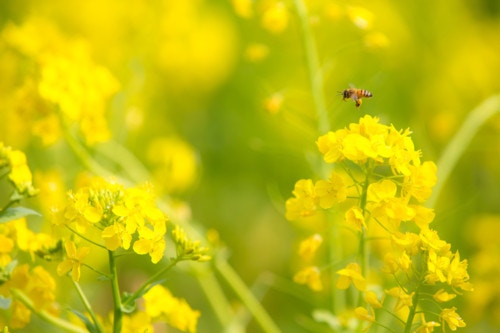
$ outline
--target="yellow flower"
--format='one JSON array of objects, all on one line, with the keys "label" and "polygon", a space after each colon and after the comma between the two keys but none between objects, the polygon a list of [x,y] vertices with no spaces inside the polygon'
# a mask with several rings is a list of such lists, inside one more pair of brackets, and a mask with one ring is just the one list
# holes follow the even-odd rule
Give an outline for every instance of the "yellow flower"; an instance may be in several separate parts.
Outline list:
[{"label": "yellow flower", "polygon": [[354,284],[355,288],[363,292],[366,288],[366,282],[365,278],[361,274],[361,267],[356,263],[349,263],[345,268],[340,270],[336,272],[340,276],[336,283],[336,287],[341,290],[346,289],[352,284]]},{"label": "yellow flower", "polygon": [[415,293],[413,292],[409,294],[408,294],[400,287],[395,287],[388,290],[386,290],[386,293],[391,296],[395,297],[397,300],[395,307],[395,311],[397,312],[402,309],[407,309],[413,305],[413,297]]},{"label": "yellow flower", "polygon": [[315,234],[311,236],[302,241],[299,246],[299,256],[306,260],[310,260],[315,254],[318,248],[319,248],[323,241],[323,239],[320,234]]},{"label": "yellow flower", "polygon": [[342,153],[345,157],[347,159],[361,164],[365,163],[368,158],[376,159],[378,155],[372,145],[371,141],[367,138],[357,133],[350,133],[345,136],[343,140],[343,144]]},{"label": "yellow flower", "polygon": [[119,84],[106,68],[93,64],[89,56],[89,50],[85,45],[77,43],[68,44],[69,56],[47,54],[43,57],[41,73],[41,79],[38,86],[39,92],[42,97],[58,106],[67,119],[78,124],[85,139],[89,145],[108,140],[111,136],[104,117],[106,100],[118,90]]},{"label": "yellow flower", "polygon": [[400,232],[396,232],[391,235],[392,244],[402,250],[404,250],[411,256],[416,255],[420,250],[420,241],[421,241],[420,237],[416,234],[408,232],[404,233],[404,234]]},{"label": "yellow flower", "polygon": [[165,228],[156,228],[152,230],[146,227],[138,229],[139,239],[134,242],[133,248],[134,252],[141,255],[145,254],[149,254],[151,258],[152,263],[157,263],[162,259],[166,245],[164,238]]},{"label": "yellow flower", "polygon": [[347,9],[347,15],[354,25],[361,29],[365,30],[370,28],[372,24],[374,15],[370,11],[363,7],[355,6],[349,6]]},{"label": "yellow flower", "polygon": [[363,307],[357,307],[354,311],[355,317],[361,320],[367,321],[372,323],[375,322],[375,315],[373,309],[370,314],[367,309]]},{"label": "yellow flower", "polygon": [[382,202],[395,197],[397,190],[397,186],[394,182],[390,180],[385,179],[379,182],[370,184],[368,188],[368,201],[377,203]]},{"label": "yellow flower", "polygon": [[293,279],[295,283],[307,285],[311,290],[315,291],[319,291],[323,290],[323,283],[322,285],[320,270],[315,266],[310,266],[301,270],[294,275]]},{"label": "yellow flower", "polygon": [[441,321],[444,326],[445,321],[446,322],[451,330],[454,331],[459,327],[465,327],[466,325],[464,321],[462,319],[456,312],[456,307],[452,307],[451,309],[447,309],[447,308],[443,309],[440,315]]},{"label": "yellow flower", "polygon": [[[27,264],[16,266],[8,281],[4,283],[0,286],[0,294],[4,296],[10,296],[13,289],[20,290],[27,298],[33,302],[34,308],[38,311],[45,311],[57,317],[59,315],[54,303],[56,284],[51,275],[41,266],[34,267],[31,271]],[[11,306],[13,311],[10,320],[9,327],[18,329],[22,328],[30,322],[31,311],[23,304],[20,301],[14,300]]]},{"label": "yellow flower", "polygon": [[382,307],[382,303],[378,300],[377,295],[375,292],[371,291],[366,291],[364,297],[365,301],[369,304],[374,308],[377,309]]},{"label": "yellow flower", "polygon": [[8,166],[10,169],[8,175],[9,179],[20,194],[26,195],[31,197],[38,193],[38,190],[33,187],[32,180],[32,174],[27,163],[26,155],[22,151],[14,150],[10,147],[4,146],[3,142],[0,142],[0,167]]},{"label": "yellow flower", "polygon": [[467,267],[468,265],[467,260],[460,260],[460,255],[458,251],[453,254],[447,274],[447,283],[451,286],[455,288],[460,288],[465,291],[472,291],[473,288],[469,281],[469,275],[467,271]]},{"label": "yellow flower", "polygon": [[171,193],[183,191],[192,186],[196,179],[197,173],[197,158],[193,147],[186,142],[179,138],[171,137],[167,138],[159,138],[152,141],[149,146],[147,151],[148,160],[153,164],[153,176],[155,180],[155,184],[159,184],[160,189],[170,194]]},{"label": "yellow flower", "polygon": [[275,114],[279,112],[282,108],[284,101],[284,96],[282,92],[275,92],[265,99],[264,104],[264,109],[271,114]]},{"label": "yellow flower", "polygon": [[316,143],[320,152],[323,154],[324,161],[327,163],[334,163],[343,160],[344,156],[342,152],[342,141],[344,137],[348,134],[347,130],[339,130],[335,132],[331,131],[324,135],[319,137]]},{"label": "yellow flower", "polygon": [[231,0],[234,9],[236,14],[241,17],[247,19],[253,17],[253,0]]},{"label": "yellow flower", "polygon": [[455,298],[456,296],[456,294],[450,294],[443,289],[439,289],[433,296],[434,300],[435,300],[438,302],[447,302]]},{"label": "yellow flower", "polygon": [[344,180],[342,176],[335,172],[333,172],[328,180],[320,180],[316,182],[314,189],[315,193],[318,198],[320,207],[324,209],[331,208],[335,203],[339,203],[345,201],[347,197],[347,188]]},{"label": "yellow flower", "polygon": [[447,282],[447,273],[449,269],[451,252],[447,253],[448,254],[442,256],[437,254],[435,251],[431,250],[428,254],[427,267],[428,271],[425,277],[426,282],[432,284],[436,282]]},{"label": "yellow flower", "polygon": [[408,166],[410,174],[405,177],[404,182],[402,188],[402,196],[413,197],[420,202],[424,201],[431,195],[432,191],[432,187],[436,184],[437,180],[437,168],[434,162],[427,161],[417,166],[412,165]]},{"label": "yellow flower", "polygon": [[0,267],[4,267],[12,261],[11,255],[10,255],[14,247],[14,241],[10,238],[4,235],[0,234]]},{"label": "yellow flower", "polygon": [[123,315],[122,333],[135,333],[139,332],[144,333],[153,333],[154,331],[153,325],[152,325],[150,316],[146,313],[142,311],[138,311],[130,315]]},{"label": "yellow flower", "polygon": [[145,312],[154,320],[161,320],[166,322],[173,327],[182,331],[185,332],[195,333],[200,312],[192,309],[185,300],[176,298],[171,294],[169,290],[160,285],[156,285],[143,296],[144,300]]},{"label": "yellow flower", "polygon": [[88,185],[81,188],[75,193],[68,193],[69,202],[64,215],[68,223],[75,227],[81,233],[86,233],[90,227],[95,227],[94,231],[98,231],[107,249],[113,252],[119,248],[129,249],[134,238],[133,250],[138,254],[149,254],[153,263],[157,263],[162,258],[166,244],[164,239],[167,218],[155,203],[156,198],[150,185],[126,189],[121,185],[105,181],[99,178],[95,178],[90,181]]},{"label": "yellow flower", "polygon": [[279,1],[266,9],[262,17],[262,25],[264,28],[272,33],[277,34],[281,33],[287,28],[289,19],[289,14],[288,10],[283,2]]},{"label": "yellow flower", "polygon": [[440,239],[436,231],[431,229],[425,229],[421,231],[419,235],[422,241],[422,245],[430,251],[432,250],[438,254],[445,254],[450,251],[451,245],[445,241]]},{"label": "yellow flower", "polygon": [[421,313],[421,324],[417,330],[416,329],[416,333],[430,333],[434,332],[434,328],[437,327],[441,326],[440,324],[434,321],[427,322],[423,313]]},{"label": "yellow flower", "polygon": [[434,220],[435,214],[433,209],[429,208],[419,205],[410,205],[410,206],[413,210],[415,213],[413,220],[417,226],[421,229],[427,229],[429,228],[429,224]]},{"label": "yellow flower", "polygon": [[348,210],[346,211],[345,216],[345,221],[349,226],[354,227],[357,231],[361,232],[363,229],[363,227],[366,228],[365,219],[362,211],[360,207],[358,206],[353,206]]},{"label": "yellow flower", "polygon": [[83,260],[90,252],[90,247],[82,247],[77,250],[76,245],[70,240],[65,241],[65,247],[67,258],[57,266],[57,273],[61,276],[66,274],[70,271],[72,271],[72,279],[77,282],[78,282],[80,278],[80,273],[82,263],[83,265]]},{"label": "yellow flower", "polygon": [[286,218],[291,221],[294,221],[304,217],[306,217],[314,215],[317,209],[318,201],[312,180],[308,179],[303,179],[296,182],[295,187],[292,193],[294,194],[295,198],[291,198],[286,201]]},{"label": "yellow flower", "polygon": [[115,223],[107,227],[102,231],[101,236],[104,239],[106,248],[111,251],[114,251],[121,247],[126,250],[129,249],[131,242],[132,238],[131,234],[127,232],[124,225],[119,223]]}]

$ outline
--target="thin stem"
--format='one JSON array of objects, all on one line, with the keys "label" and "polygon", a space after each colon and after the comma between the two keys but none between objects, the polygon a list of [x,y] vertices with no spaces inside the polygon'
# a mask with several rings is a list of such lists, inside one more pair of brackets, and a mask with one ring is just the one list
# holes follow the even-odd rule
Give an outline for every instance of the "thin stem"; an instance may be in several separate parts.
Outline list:
[{"label": "thin stem", "polygon": [[81,238],[94,245],[105,250],[107,250],[108,249],[104,246],[88,238],[75,230],[67,225],[66,226],[67,230],[68,229],[75,234]]},{"label": "thin stem", "polygon": [[296,10],[299,20],[300,30],[302,37],[308,72],[312,95],[318,117],[318,129],[320,133],[326,133],[330,128],[325,102],[323,77],[319,62],[318,54],[316,45],[310,24],[307,8],[303,0],[294,0]]},{"label": "thin stem", "polygon": [[77,282],[72,279],[71,280],[85,308],[90,315],[94,324],[95,329],[96,328],[97,332],[103,332],[103,330],[99,323],[99,322],[89,302],[80,286]]},{"label": "thin stem", "polygon": [[111,277],[110,275],[100,271],[89,265],[84,263],[82,263],[82,267],[83,266],[91,270],[99,275],[110,279]]},{"label": "thin stem", "polygon": [[111,281],[113,300],[114,309],[113,328],[113,333],[120,333],[122,325],[122,305],[120,293],[118,280],[118,276],[115,259],[112,251],[108,251],[109,268],[110,268]]},{"label": "thin stem", "polygon": [[224,260],[219,259],[215,261],[215,267],[221,274],[229,285],[242,301],[265,333],[277,333],[282,331],[277,326],[272,319],[241,279],[229,264]]},{"label": "thin stem", "polygon": [[50,314],[44,310],[37,310],[34,305],[31,299],[28,297],[21,291],[17,289],[10,289],[11,293],[22,303],[35,314],[45,321],[68,332],[77,333],[85,333],[88,331],[81,327],[75,325],[67,321],[60,318],[54,316]]},{"label": "thin stem", "polygon": [[413,301],[413,305],[411,306],[410,311],[408,315],[405,328],[404,333],[410,333],[413,323],[414,316],[415,316],[419,301],[420,293],[419,295],[421,284],[422,283],[419,283],[412,301]]},{"label": "thin stem", "polygon": [[179,258],[175,258],[175,259],[171,261],[169,265],[165,267],[153,275],[139,288],[129,297],[127,297],[125,301],[123,303],[123,307],[127,307],[133,301],[134,301],[142,295],[146,289],[150,287],[153,283],[159,280],[160,276],[164,274],[176,265],[180,260]]},{"label": "thin stem", "polygon": [[92,157],[78,140],[73,137],[69,131],[69,127],[63,115],[59,111],[59,118],[62,124],[63,131],[63,135],[67,143],[70,147],[73,152],[86,168],[95,174],[103,176],[111,176],[112,174],[97,162]]},{"label": "thin stem", "polygon": [[[224,327],[228,327],[231,323],[231,319],[234,315],[234,311],[232,310],[231,306],[228,302],[218,282],[213,273],[214,272],[210,272],[201,276],[201,274],[197,274],[198,281],[202,290],[205,294],[208,301],[211,305],[214,311],[216,317],[220,323]],[[237,331],[244,331],[243,327],[242,329]]]},{"label": "thin stem", "polygon": [[428,207],[434,207],[443,187],[454,168],[473,138],[483,124],[495,114],[500,112],[500,95],[494,95],[485,100],[481,104],[471,111],[461,127],[447,146],[443,152],[438,162],[437,182],[434,188],[431,196],[427,203]]}]

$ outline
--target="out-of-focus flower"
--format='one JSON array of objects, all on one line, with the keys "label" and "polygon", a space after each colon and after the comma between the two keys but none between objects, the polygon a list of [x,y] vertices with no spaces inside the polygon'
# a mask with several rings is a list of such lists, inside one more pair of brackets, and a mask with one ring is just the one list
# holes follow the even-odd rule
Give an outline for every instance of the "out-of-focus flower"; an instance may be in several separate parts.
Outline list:
[{"label": "out-of-focus flower", "polygon": [[384,34],[381,32],[374,32],[376,31],[366,34],[363,38],[365,46],[369,48],[370,49],[382,49],[387,47],[390,45],[390,41],[388,37]]},{"label": "out-of-focus flower", "polygon": [[254,14],[253,5],[254,1],[252,0],[231,0],[234,9],[236,14],[241,17],[247,19],[252,18]]},{"label": "out-of-focus flower", "polygon": [[[19,291],[33,303],[34,308],[38,311],[44,310],[53,315],[57,316],[58,312],[55,306],[55,297],[56,283],[50,274],[41,266],[36,266],[31,270],[27,264],[15,267],[9,280],[0,286],[0,295],[7,297],[13,297],[14,290]],[[30,322],[31,316],[31,311],[20,301],[15,298],[11,306],[13,311],[9,321],[9,327],[16,329],[22,328]]]},{"label": "out-of-focus flower", "polygon": [[387,295],[393,296],[396,300],[395,311],[397,312],[402,309],[407,309],[413,305],[413,299],[414,291],[409,294],[404,291],[401,287],[395,287],[388,290],[386,290]]},{"label": "out-of-focus flower", "polygon": [[442,322],[443,327],[445,322],[447,323],[449,328],[453,331],[460,327],[464,327],[467,325],[466,324],[463,320],[456,312],[456,307],[453,307],[449,309],[447,308],[443,309],[440,315]]},{"label": "out-of-focus flower", "polygon": [[286,30],[288,26],[289,18],[290,15],[286,7],[285,2],[277,1],[266,9],[263,14],[261,21],[264,28],[274,34],[279,34]]},{"label": "out-of-focus flower", "polygon": [[8,177],[15,187],[19,194],[25,195],[29,197],[37,194],[38,190],[33,186],[32,179],[32,174],[27,162],[26,154],[19,150],[14,150],[10,147],[4,146],[3,142],[0,142],[0,167],[8,167]]},{"label": "out-of-focus flower", "polygon": [[195,333],[197,330],[197,324],[200,312],[192,309],[184,299],[179,299],[173,296],[169,290],[160,285],[157,285],[152,288],[143,296],[144,300],[145,311],[153,321],[164,321],[173,327],[184,332]]},{"label": "out-of-focus flower", "polygon": [[181,92],[184,97],[187,91],[203,95],[212,91],[225,81],[232,69],[236,59],[236,36],[235,29],[227,14],[210,6],[209,1],[168,1],[163,3],[164,7],[160,17],[161,26],[160,26],[158,46],[156,55],[160,71],[170,79],[165,82],[170,92]]},{"label": "out-of-focus flower", "polygon": [[168,193],[182,192],[194,184],[197,174],[197,157],[193,147],[179,138],[173,137],[167,138],[159,138],[152,141],[148,147],[147,156],[153,167],[153,175],[155,183],[159,185],[159,190]]},{"label": "out-of-focus flower", "polygon": [[277,92],[272,94],[272,95],[265,99],[264,104],[264,109],[271,114],[275,114],[281,111],[284,101],[284,97],[283,93],[279,92]]},{"label": "out-of-focus flower", "polygon": [[295,198],[291,198],[286,201],[286,218],[291,221],[297,220],[303,217],[312,216],[316,212],[318,204],[318,199],[315,192],[314,187],[312,180],[308,179],[303,179],[296,182],[295,187],[292,193],[294,194]]},{"label": "out-of-focus flower", "polygon": [[359,28],[364,30],[369,29],[372,25],[374,16],[372,12],[367,9],[363,7],[355,6],[350,6],[348,7],[347,8],[347,14],[352,23]]},{"label": "out-of-focus flower", "polygon": [[366,280],[361,274],[361,267],[356,263],[350,263],[344,268],[336,272],[340,276],[336,284],[336,288],[343,290],[348,288],[352,283],[357,290],[364,291],[366,288]]},{"label": "out-of-focus flower", "polygon": [[335,172],[333,172],[328,180],[320,180],[316,182],[315,187],[315,193],[318,198],[320,207],[324,209],[331,208],[335,203],[339,203],[345,201],[347,197],[347,188],[346,183],[341,175]]},{"label": "out-of-focus flower", "polygon": [[311,236],[302,241],[299,246],[299,250],[298,252],[299,256],[305,260],[310,260],[315,254],[322,243],[323,239],[320,234],[315,234]]},{"label": "out-of-focus flower", "polygon": [[319,268],[314,266],[309,266],[299,271],[294,275],[293,279],[295,283],[307,285],[311,290],[315,291],[319,291],[323,290],[323,284],[321,280],[321,274]]}]

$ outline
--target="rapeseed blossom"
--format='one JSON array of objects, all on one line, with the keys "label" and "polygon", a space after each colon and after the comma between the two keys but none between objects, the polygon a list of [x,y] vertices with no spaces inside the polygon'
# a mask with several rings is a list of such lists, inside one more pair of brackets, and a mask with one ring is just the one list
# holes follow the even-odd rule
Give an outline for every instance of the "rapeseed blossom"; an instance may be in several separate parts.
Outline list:
[{"label": "rapeseed blossom", "polygon": [[157,285],[152,288],[144,295],[145,307],[145,311],[152,320],[161,320],[166,322],[171,326],[184,332],[195,333],[200,312],[192,309],[186,302],[185,300],[174,297],[169,290],[159,285]]},{"label": "rapeseed blossom", "polygon": [[[333,166],[328,179],[302,179],[296,182],[292,197],[286,201],[286,219],[307,223],[309,218],[323,211],[332,211],[335,216],[344,216],[344,225],[357,234],[358,252],[354,260],[341,269],[336,269],[337,280],[335,287],[340,290],[350,289],[352,285],[358,294],[366,295],[355,302],[351,301],[355,316],[362,322],[366,322],[370,325],[385,325],[377,321],[378,308],[393,312],[405,322],[407,333],[413,325],[418,324],[418,332],[432,332],[435,327],[446,322],[451,331],[466,325],[454,309],[443,309],[440,304],[449,302],[462,292],[473,290],[467,270],[467,260],[462,260],[458,251],[452,252],[450,244],[440,238],[437,232],[430,227],[435,215],[432,209],[423,206],[437,180],[436,176],[437,168],[433,161],[422,161],[422,154],[412,142],[410,129],[398,130],[392,125],[381,124],[378,118],[367,115],[343,129],[328,132],[318,138],[317,145],[325,163]],[[329,267],[339,267],[331,263],[323,267],[312,266],[307,262],[307,266],[299,271],[294,277],[295,282],[308,285],[313,291],[321,291],[319,284],[319,272],[327,276]],[[435,312],[426,315],[435,317],[433,322],[415,315],[420,310],[424,292],[433,296],[436,306],[442,309],[440,318],[436,318]],[[383,291],[380,297],[374,292],[374,288]],[[379,267],[381,263],[384,276],[380,276]]]},{"label": "rapeseed blossom", "polygon": [[64,220],[62,224],[72,230],[78,235],[91,238],[96,232],[98,237],[94,241],[101,242],[102,246],[111,252],[120,249],[127,250],[132,247],[133,251],[138,254],[149,254],[153,263],[157,263],[162,259],[166,245],[164,237],[166,230],[167,218],[160,209],[156,207],[155,198],[151,187],[147,185],[125,189],[122,185],[97,178],[92,180],[90,184],[79,189],[75,192],[71,191],[68,194],[68,203],[64,211]]}]

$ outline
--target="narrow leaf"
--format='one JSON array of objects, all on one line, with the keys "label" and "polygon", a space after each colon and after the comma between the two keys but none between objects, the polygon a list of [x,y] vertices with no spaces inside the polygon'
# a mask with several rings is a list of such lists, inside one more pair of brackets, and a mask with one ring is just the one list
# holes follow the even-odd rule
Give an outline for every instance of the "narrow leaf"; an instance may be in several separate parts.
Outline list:
[{"label": "narrow leaf", "polygon": [[34,215],[41,216],[41,214],[34,210],[28,208],[22,207],[10,207],[0,212],[0,223],[4,223],[24,217],[30,215]]}]

